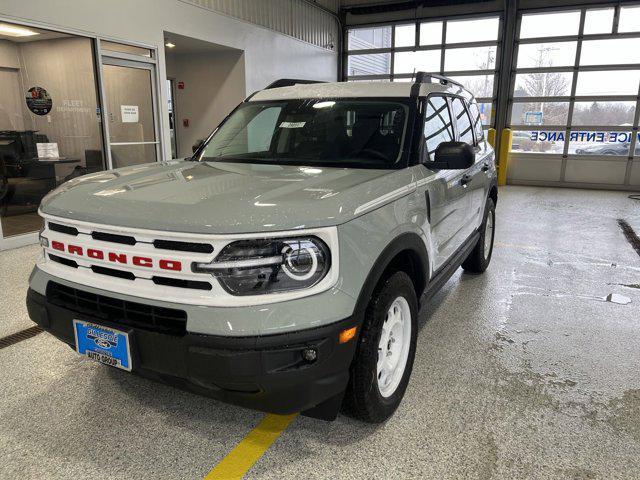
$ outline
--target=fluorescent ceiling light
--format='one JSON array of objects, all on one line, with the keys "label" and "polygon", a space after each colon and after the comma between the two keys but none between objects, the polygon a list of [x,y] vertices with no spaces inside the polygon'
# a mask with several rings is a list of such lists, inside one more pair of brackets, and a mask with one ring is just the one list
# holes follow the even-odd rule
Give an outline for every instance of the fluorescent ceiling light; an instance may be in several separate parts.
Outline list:
[{"label": "fluorescent ceiling light", "polygon": [[0,23],[0,35],[3,35],[15,37],[24,37],[38,35],[39,33],[34,31],[27,28],[17,26],[3,23]]},{"label": "fluorescent ceiling light", "polygon": [[165,42],[165,46],[169,48],[174,48],[175,46],[176,45],[170,42],[167,42],[166,44]]}]

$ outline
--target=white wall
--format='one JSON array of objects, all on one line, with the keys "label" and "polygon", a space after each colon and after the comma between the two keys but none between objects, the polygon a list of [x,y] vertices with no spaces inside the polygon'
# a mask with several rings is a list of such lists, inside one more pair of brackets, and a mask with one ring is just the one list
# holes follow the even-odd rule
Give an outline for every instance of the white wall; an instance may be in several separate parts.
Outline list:
[{"label": "white wall", "polygon": [[[6,20],[38,22],[42,27],[71,29],[122,41],[135,41],[159,48],[158,62],[160,83],[163,98],[167,98],[163,32],[167,31],[238,49],[244,51],[246,83],[245,95],[262,88],[277,78],[304,78],[335,81],[337,77],[337,53],[295,39],[291,37],[175,0],[111,0],[107,2],[100,0],[32,0],[20,2],[15,0],[0,0],[0,16]],[[163,121],[163,131],[165,139],[165,158],[170,158],[170,145],[167,103],[163,100],[160,105]]]},{"label": "white wall", "polygon": [[[231,50],[184,54],[167,53],[166,61],[167,76],[177,82],[184,81],[185,89],[175,89],[175,121],[178,146],[178,158],[192,155],[192,146],[199,139],[205,138],[235,106],[245,98],[245,67],[244,56],[242,52]],[[183,127],[183,119],[189,119],[189,127]]]}]

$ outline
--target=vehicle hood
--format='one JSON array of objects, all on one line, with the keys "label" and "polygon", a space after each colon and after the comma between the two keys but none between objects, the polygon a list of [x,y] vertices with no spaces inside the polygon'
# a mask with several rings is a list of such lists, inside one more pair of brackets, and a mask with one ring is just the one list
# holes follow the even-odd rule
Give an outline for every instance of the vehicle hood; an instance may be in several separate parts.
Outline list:
[{"label": "vehicle hood", "polygon": [[64,184],[44,198],[40,208],[42,213],[69,219],[123,227],[194,233],[248,233],[321,227],[341,224],[355,217],[361,206],[410,183],[412,179],[408,169],[389,170],[287,166],[214,162],[171,161],[128,167],[79,177]]}]

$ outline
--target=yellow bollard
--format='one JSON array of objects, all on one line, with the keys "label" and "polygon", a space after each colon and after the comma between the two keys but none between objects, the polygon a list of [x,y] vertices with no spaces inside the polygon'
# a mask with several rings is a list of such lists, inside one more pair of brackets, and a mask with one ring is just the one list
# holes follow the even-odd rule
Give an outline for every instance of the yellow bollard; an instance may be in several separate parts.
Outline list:
[{"label": "yellow bollard", "polygon": [[487,131],[487,140],[490,145],[494,148],[495,148],[495,146],[496,130],[493,128],[489,128]]},{"label": "yellow bollard", "polygon": [[504,128],[501,133],[501,137],[498,160],[499,158],[498,169],[498,186],[504,186],[507,182],[507,173],[510,153],[512,145],[512,130],[508,128]]}]

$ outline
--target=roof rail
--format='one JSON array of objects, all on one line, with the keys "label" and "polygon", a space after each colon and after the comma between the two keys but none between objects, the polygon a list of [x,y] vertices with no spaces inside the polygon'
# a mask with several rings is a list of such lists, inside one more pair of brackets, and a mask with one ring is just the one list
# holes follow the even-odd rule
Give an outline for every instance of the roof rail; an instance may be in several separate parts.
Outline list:
[{"label": "roof rail", "polygon": [[451,84],[464,88],[462,84],[448,77],[441,75],[420,71],[415,73],[415,80],[414,87],[419,90],[419,86],[423,83],[431,82],[434,80],[443,85]]},{"label": "roof rail", "polygon": [[265,86],[265,90],[270,89],[291,86],[298,84],[306,84],[327,83],[323,81],[310,80],[300,79],[280,79],[273,82],[266,87]]}]

